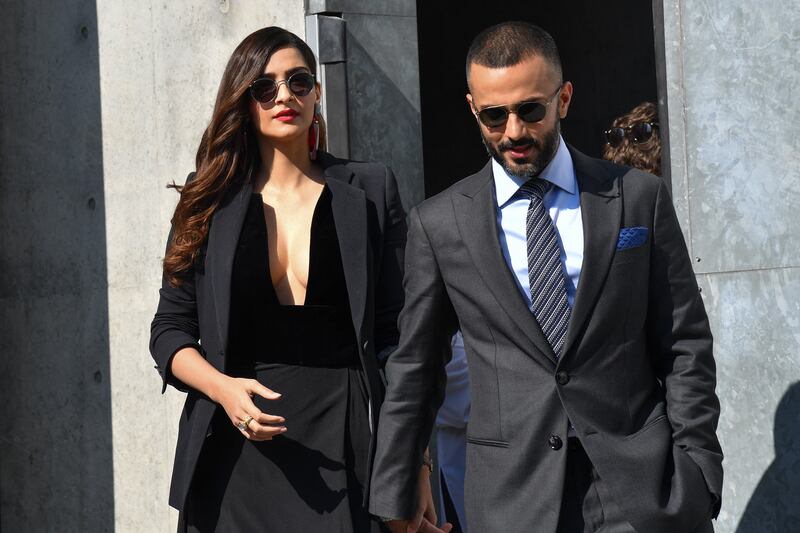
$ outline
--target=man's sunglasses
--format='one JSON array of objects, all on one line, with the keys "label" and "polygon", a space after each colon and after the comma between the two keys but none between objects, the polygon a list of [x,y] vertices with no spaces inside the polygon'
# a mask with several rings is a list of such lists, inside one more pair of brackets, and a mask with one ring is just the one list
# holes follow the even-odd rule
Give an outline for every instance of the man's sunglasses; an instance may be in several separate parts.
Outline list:
[{"label": "man's sunglasses", "polygon": [[523,121],[527,123],[533,123],[541,121],[545,118],[548,108],[554,97],[561,91],[563,84],[561,84],[555,92],[543,102],[537,101],[533,101],[523,102],[506,106],[503,105],[484,108],[476,113],[477,116],[482,123],[489,128],[493,128],[501,126],[506,123],[510,114],[515,113]]},{"label": "man's sunglasses", "polygon": [[610,129],[605,132],[605,138],[607,143],[614,148],[621,146],[626,137],[632,144],[640,144],[645,142],[651,138],[658,123],[652,122],[637,122],[625,128],[621,127],[615,127]]},{"label": "man's sunglasses", "polygon": [[278,81],[267,77],[261,77],[252,82],[249,87],[249,92],[253,99],[262,104],[266,104],[272,102],[277,97],[279,86],[284,83],[293,95],[299,97],[303,97],[309,94],[315,88],[315,78],[311,73],[301,71],[293,74],[286,79]]}]

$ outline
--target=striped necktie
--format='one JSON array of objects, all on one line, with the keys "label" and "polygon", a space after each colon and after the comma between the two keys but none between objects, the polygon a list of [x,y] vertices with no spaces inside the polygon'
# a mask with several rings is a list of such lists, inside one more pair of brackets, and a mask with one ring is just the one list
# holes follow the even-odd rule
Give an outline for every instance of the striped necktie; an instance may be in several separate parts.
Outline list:
[{"label": "striped necktie", "polygon": [[543,201],[544,196],[551,186],[550,182],[537,178],[533,178],[524,184],[520,190],[531,198],[526,219],[526,229],[529,278],[532,302],[531,309],[545,336],[548,340],[557,358],[561,356],[565,341],[571,310],[568,304],[564,273],[561,262],[559,240],[553,223]]}]

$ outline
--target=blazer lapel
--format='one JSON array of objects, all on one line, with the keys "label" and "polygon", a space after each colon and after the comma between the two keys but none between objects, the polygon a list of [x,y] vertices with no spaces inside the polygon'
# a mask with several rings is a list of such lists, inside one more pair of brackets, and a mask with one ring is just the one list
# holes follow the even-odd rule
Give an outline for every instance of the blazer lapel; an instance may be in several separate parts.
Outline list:
[{"label": "blazer lapel", "polygon": [[474,188],[453,196],[456,219],[463,239],[477,269],[494,296],[519,329],[523,332],[527,340],[531,342],[551,365],[555,363],[555,355],[536,320],[519,291],[518,285],[504,258],[499,239],[499,231],[497,221],[497,209],[490,162],[476,175]]},{"label": "blazer lapel", "polygon": [[230,295],[232,267],[236,248],[252,192],[252,186],[248,181],[241,188],[230,200],[219,208],[213,217],[209,232],[208,243],[208,267],[211,272],[211,283],[221,349],[227,351],[230,309]]},{"label": "blazer lapel", "polygon": [[622,218],[622,202],[619,181],[595,161],[571,148],[570,149],[579,185],[581,213],[584,236],[584,253],[579,283],[576,293],[563,353],[567,354],[570,349],[584,330],[584,325],[591,314],[601,289],[605,282],[615,251]]},{"label": "blazer lapel", "polygon": [[353,174],[345,165],[334,163],[325,168],[325,177],[332,196],[332,210],[342,259],[342,263],[354,327],[360,341],[361,341],[368,287],[367,273],[368,269],[367,246],[367,219],[366,196],[363,190],[349,184]]}]

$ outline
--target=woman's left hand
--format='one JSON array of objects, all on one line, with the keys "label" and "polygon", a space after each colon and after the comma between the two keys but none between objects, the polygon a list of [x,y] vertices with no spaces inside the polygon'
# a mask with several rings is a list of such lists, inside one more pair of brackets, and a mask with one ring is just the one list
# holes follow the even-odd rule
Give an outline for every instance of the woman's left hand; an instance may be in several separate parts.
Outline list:
[{"label": "woman's left hand", "polygon": [[449,533],[453,526],[449,523],[444,524],[441,528],[436,528],[437,516],[433,500],[430,478],[431,470],[428,465],[422,465],[420,469],[418,481],[418,505],[417,512],[415,516],[408,525],[407,529],[407,533],[440,532]]}]

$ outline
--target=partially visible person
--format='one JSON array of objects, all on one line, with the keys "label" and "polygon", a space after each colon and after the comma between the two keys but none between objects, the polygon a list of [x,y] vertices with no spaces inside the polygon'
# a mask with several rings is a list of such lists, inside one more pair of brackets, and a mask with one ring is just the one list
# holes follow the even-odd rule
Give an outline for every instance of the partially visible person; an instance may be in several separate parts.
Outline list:
[{"label": "partially visible person", "polygon": [[662,147],[659,133],[658,112],[656,104],[649,102],[643,102],[624,115],[619,117],[614,120],[610,129],[605,131],[605,138],[606,142],[603,149],[603,158],[614,163],[633,167],[661,177],[661,157]]},{"label": "partially visible person", "polygon": [[464,488],[466,461],[466,431],[470,406],[469,376],[463,336],[458,331],[451,340],[452,358],[445,368],[447,376],[444,401],[437,414],[436,423],[436,465],[439,475],[440,486],[439,501],[444,521],[453,524],[453,533],[466,533],[467,529],[464,501]]}]

